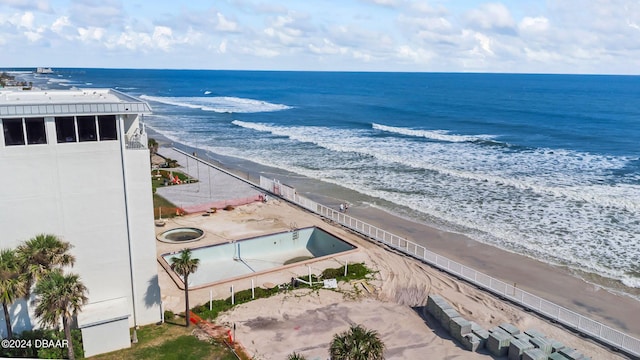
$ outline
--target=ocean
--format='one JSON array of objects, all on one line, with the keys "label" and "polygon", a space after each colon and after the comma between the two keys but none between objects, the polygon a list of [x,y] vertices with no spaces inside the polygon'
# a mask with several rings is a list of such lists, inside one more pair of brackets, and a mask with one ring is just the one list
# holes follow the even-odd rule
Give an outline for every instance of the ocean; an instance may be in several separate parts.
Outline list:
[{"label": "ocean", "polygon": [[640,92],[640,76],[619,76],[516,74],[289,72],[169,70],[61,69],[52,75],[42,76],[24,72],[19,76],[46,88],[111,87],[150,102],[155,114],[144,118],[147,125],[175,142],[233,158],[247,160],[345,188],[352,206],[378,206],[389,212],[446,230],[464,234],[478,241],[587,274],[595,274],[640,289]]}]

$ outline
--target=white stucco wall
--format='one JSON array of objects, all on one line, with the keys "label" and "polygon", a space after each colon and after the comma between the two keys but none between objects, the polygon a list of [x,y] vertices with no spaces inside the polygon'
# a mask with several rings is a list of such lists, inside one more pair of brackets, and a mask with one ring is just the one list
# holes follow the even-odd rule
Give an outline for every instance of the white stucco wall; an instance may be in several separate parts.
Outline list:
[{"label": "white stucco wall", "polygon": [[[54,118],[46,118],[48,145],[6,146],[0,142],[0,214],[0,248],[12,248],[40,233],[52,233],[73,244],[71,252],[76,258],[76,264],[70,271],[78,274],[88,289],[89,302],[93,303],[118,297],[126,297],[133,313],[126,207],[120,141],[111,141],[56,144]],[[155,241],[148,150],[124,150],[127,180],[129,219],[133,253],[138,325],[160,322],[160,297],[155,259]],[[24,319],[26,303],[17,302],[12,308],[14,331],[26,330],[37,323],[35,319]],[[0,334],[6,334],[3,317],[0,311]],[[134,320],[132,315],[128,322],[131,327]]]},{"label": "white stucco wall", "polygon": [[133,257],[133,269],[136,297],[136,318],[138,325],[160,322],[160,290],[158,282],[156,252],[156,243],[154,225],[152,190],[150,178],[150,158],[148,150],[128,150],[125,155],[128,199],[130,204],[149,204],[149,206],[129,206],[130,225],[129,229],[132,241],[131,246]]},{"label": "white stucco wall", "polygon": [[128,322],[126,319],[116,321],[89,327],[81,329],[82,333],[83,341],[84,356],[87,357],[131,347]]}]

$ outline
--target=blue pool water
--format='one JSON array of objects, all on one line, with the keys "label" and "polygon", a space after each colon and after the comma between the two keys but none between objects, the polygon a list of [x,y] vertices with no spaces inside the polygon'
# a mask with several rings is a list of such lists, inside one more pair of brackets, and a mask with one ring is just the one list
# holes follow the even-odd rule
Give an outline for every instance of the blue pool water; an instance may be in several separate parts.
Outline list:
[{"label": "blue pool water", "polygon": [[[345,252],[356,249],[355,246],[316,227],[306,228],[263,236],[222,244],[192,249],[192,257],[200,260],[198,270],[189,276],[189,284],[190,288],[211,284],[276,269],[280,267],[312,259],[316,259]],[[172,264],[171,258],[177,255],[169,253],[161,255],[168,266]]]}]

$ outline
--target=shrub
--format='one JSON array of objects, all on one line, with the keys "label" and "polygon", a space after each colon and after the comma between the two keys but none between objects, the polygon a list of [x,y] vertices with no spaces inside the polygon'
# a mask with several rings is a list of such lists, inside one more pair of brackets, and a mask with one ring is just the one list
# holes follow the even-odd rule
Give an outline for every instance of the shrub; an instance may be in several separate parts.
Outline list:
[{"label": "shrub", "polygon": [[340,281],[340,280],[347,281],[353,279],[358,279],[365,278],[367,274],[372,272],[362,263],[356,263],[352,264],[348,264],[347,269],[347,277],[344,276],[344,267],[327,269],[322,272],[322,279],[329,279],[334,278]]},{"label": "shrub", "polygon": [[164,319],[167,320],[173,320],[175,317],[175,315],[173,311],[169,310],[165,310],[164,313]]}]

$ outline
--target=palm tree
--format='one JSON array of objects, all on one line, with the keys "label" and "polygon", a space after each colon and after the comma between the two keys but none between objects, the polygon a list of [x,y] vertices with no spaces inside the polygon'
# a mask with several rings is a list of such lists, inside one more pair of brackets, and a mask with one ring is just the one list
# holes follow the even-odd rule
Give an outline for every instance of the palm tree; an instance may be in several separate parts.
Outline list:
[{"label": "palm tree", "polygon": [[150,152],[150,155],[156,154],[159,146],[158,142],[154,139],[153,138],[149,138],[148,141],[148,148]]},{"label": "palm tree", "polygon": [[21,272],[13,249],[2,249],[0,252],[0,300],[2,303],[7,331],[7,338],[11,339],[13,337],[11,321],[8,306],[21,297],[25,295],[24,277]]},{"label": "palm tree", "polygon": [[191,249],[185,249],[181,251],[179,256],[173,257],[171,259],[171,267],[178,275],[182,276],[184,281],[185,301],[185,313],[186,327],[190,326],[188,287],[188,276],[196,271],[198,267],[199,263],[199,259],[195,258],[191,258]]},{"label": "palm tree", "polygon": [[62,319],[63,327],[68,346],[68,353],[69,359],[75,359],[70,327],[73,318],[89,300],[86,295],[87,289],[76,274],[72,274],[64,275],[61,269],[55,269],[48,273],[38,280],[35,289],[36,298],[34,299],[35,309],[35,315],[39,318],[42,325],[47,326],[58,327],[60,319]]},{"label": "palm tree", "polygon": [[75,262],[75,257],[67,252],[73,247],[70,243],[63,241],[55,235],[49,234],[40,234],[18,246],[16,254],[25,274],[27,278],[25,283],[26,289],[26,294],[28,294],[33,284],[48,273],[53,269],[68,266],[73,266]]},{"label": "palm tree", "polygon": [[384,359],[384,351],[385,345],[380,339],[378,333],[374,330],[368,330],[360,325],[352,325],[350,329],[342,333],[334,335],[330,348],[330,356],[332,360],[380,360]]}]

